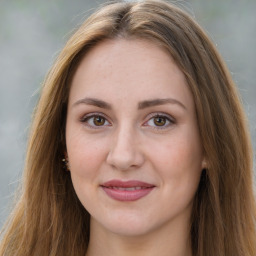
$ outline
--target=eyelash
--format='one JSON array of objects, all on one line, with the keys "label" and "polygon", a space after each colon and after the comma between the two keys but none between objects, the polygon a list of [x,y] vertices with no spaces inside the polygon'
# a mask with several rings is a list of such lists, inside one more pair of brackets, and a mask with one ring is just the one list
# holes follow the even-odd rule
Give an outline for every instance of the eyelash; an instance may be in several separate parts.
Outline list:
[{"label": "eyelash", "polygon": [[[175,120],[169,115],[162,113],[152,113],[147,117],[147,121],[143,123],[143,125],[148,127],[149,126],[153,128],[154,129],[165,129],[174,124],[175,124]],[[106,116],[101,113],[90,113],[90,114],[83,116],[80,120],[81,122],[86,124],[89,127],[95,129],[99,129],[106,126],[111,126],[111,122],[108,121]],[[163,118],[163,119],[165,122],[163,126],[159,126],[155,125],[156,126],[147,125],[145,124],[149,123],[152,119],[154,123],[154,118]],[[91,124],[88,122],[92,120],[93,123],[93,118],[98,118],[96,117],[102,118],[104,121],[103,125],[99,125],[99,126]],[[105,125],[105,123],[106,122],[109,124]]]},{"label": "eyelash", "polygon": [[[162,113],[153,113],[149,115],[147,119],[149,120],[142,124],[145,125],[147,123],[148,123],[152,120],[154,123],[154,118],[162,118],[166,121],[165,122],[163,126],[159,126],[155,125],[156,126],[150,126],[154,129],[158,129],[158,130],[162,129],[166,129],[170,127],[171,125],[175,124],[175,122],[174,118],[173,118],[169,115]],[[151,125],[147,125],[145,126],[149,126]]]},{"label": "eyelash", "polygon": [[[111,122],[107,121],[107,117],[101,113],[91,113],[89,114],[84,116],[79,120],[83,123],[84,123],[89,127],[95,129],[99,129],[104,126],[106,126],[106,125],[99,125],[101,126],[94,125],[88,124],[90,123],[88,122],[94,118],[99,117],[103,119],[104,119],[104,124],[105,124],[106,121],[110,124],[110,123]],[[107,126],[111,126],[112,125],[108,125]]]}]

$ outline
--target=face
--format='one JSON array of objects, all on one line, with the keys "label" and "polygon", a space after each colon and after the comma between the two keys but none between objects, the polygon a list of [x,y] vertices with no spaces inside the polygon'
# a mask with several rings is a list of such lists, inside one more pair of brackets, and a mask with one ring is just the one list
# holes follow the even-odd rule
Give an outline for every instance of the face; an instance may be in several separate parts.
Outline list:
[{"label": "face", "polygon": [[203,156],[197,124],[194,102],[184,76],[172,59],[165,51],[148,41],[116,39],[116,40],[102,42],[90,51],[81,62],[73,78],[69,98],[66,128],[66,143],[72,181],[78,197],[91,216],[92,227],[123,235],[143,235],[166,227],[173,228],[189,222],[192,202],[199,183],[201,171],[204,166]]}]

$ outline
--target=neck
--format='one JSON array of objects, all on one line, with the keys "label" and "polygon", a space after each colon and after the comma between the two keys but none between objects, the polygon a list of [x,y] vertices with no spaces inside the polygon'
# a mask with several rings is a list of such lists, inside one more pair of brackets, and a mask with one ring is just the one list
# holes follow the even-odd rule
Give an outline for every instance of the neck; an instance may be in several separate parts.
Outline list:
[{"label": "neck", "polygon": [[189,228],[188,226],[184,227],[184,225],[178,225],[170,229],[170,225],[166,225],[160,230],[155,230],[147,234],[132,236],[128,236],[112,233],[108,231],[103,228],[93,228],[99,224],[95,223],[92,219],[91,224],[90,240],[88,250],[86,256],[98,256],[102,255],[109,256],[140,256],[144,255],[151,256],[159,255],[164,256],[192,256],[190,241]]}]

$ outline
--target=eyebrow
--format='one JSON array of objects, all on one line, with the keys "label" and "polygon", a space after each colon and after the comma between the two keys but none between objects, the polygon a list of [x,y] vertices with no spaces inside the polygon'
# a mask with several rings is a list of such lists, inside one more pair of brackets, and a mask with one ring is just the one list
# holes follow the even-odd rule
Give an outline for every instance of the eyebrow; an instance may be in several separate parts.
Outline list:
[{"label": "eyebrow", "polygon": [[155,99],[143,101],[139,103],[138,108],[138,109],[142,109],[154,106],[169,104],[176,104],[180,106],[181,107],[186,110],[186,108],[184,104],[183,104],[179,101],[175,99],[171,98],[166,98],[164,99]]},{"label": "eyebrow", "polygon": [[74,103],[73,106],[78,106],[76,105],[84,104],[96,106],[100,108],[109,109],[111,109],[111,105],[108,103],[104,101],[98,99],[92,98],[85,98],[81,99]]},{"label": "eyebrow", "polygon": [[[138,108],[139,110],[144,109],[150,107],[168,104],[176,104],[186,110],[187,109],[184,104],[177,100],[172,98],[167,98],[163,99],[157,99],[147,100],[140,102],[139,101]],[[101,108],[110,110],[112,108],[111,104],[108,103],[102,100],[101,100],[94,98],[84,98],[77,101],[73,104],[73,107],[78,105],[83,104],[95,106]]]}]

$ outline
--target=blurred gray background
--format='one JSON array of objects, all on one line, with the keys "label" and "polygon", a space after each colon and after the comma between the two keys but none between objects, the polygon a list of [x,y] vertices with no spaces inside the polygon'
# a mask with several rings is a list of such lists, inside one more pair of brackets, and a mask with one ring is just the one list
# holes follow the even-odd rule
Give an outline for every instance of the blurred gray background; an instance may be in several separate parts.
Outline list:
[{"label": "blurred gray background", "polygon": [[[41,0],[34,1],[24,0],[0,0],[0,228],[1,228],[11,208],[14,192],[19,183],[23,168],[27,138],[27,133],[33,108],[37,100],[39,87],[55,58],[75,28],[100,4],[107,1],[81,0],[70,1],[66,0],[53,0],[49,1]],[[189,11],[209,34],[229,67],[233,77],[239,88],[250,123],[250,127],[254,148],[256,149],[256,61],[256,0],[188,0],[186,1],[174,1]]]}]

